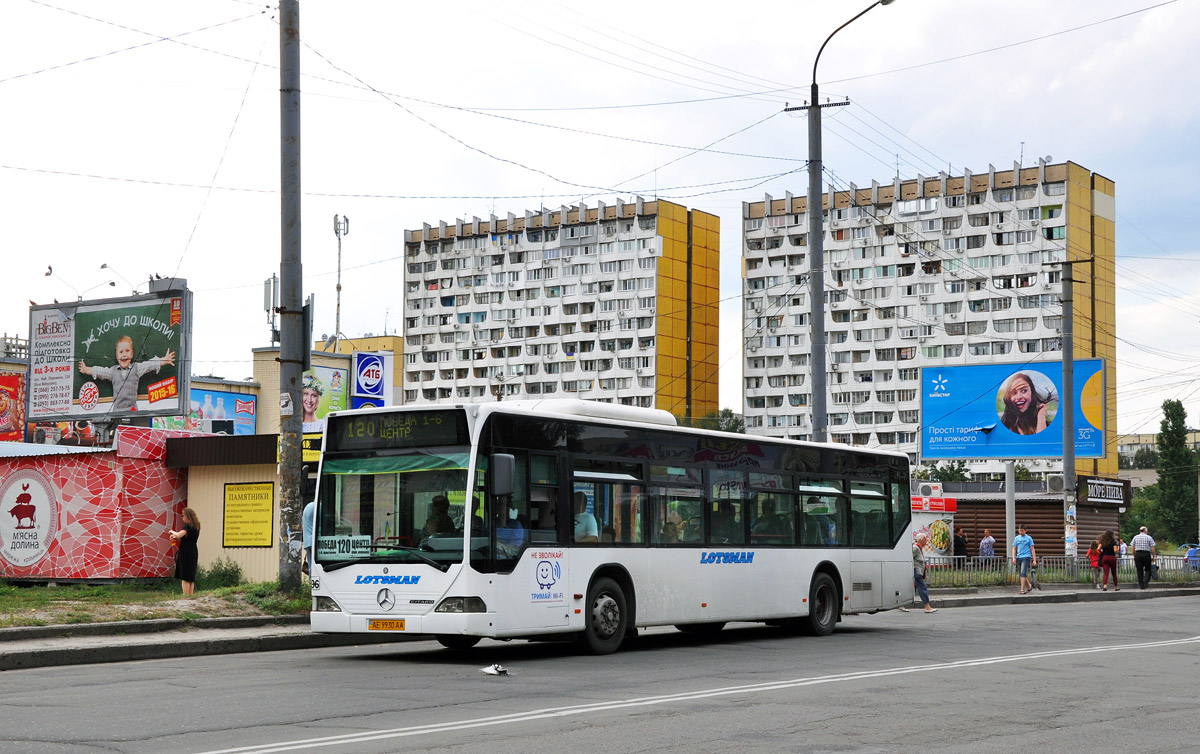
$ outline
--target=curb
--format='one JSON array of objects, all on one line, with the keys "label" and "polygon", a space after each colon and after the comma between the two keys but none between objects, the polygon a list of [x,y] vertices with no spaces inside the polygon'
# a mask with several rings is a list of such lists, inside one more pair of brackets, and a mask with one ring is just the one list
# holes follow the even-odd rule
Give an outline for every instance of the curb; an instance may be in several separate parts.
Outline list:
[{"label": "curb", "polygon": [[1096,590],[1086,591],[1059,591],[1051,590],[1046,593],[1039,589],[1036,593],[1025,595],[1009,594],[965,597],[951,596],[940,596],[930,591],[931,603],[938,607],[962,607],[1031,604],[1049,604],[1144,599],[1200,595],[1200,587],[1166,587],[1141,590],[1135,587],[1113,592]]},{"label": "curb", "polygon": [[0,671],[31,669],[46,667],[66,666],[228,654],[350,646],[406,641],[398,637],[386,636],[375,637],[358,634],[333,634],[296,633],[211,639],[179,639],[149,643],[121,643],[98,647],[50,647],[11,651],[0,650]]},{"label": "curb", "polygon": [[158,619],[135,621],[113,621],[109,622],[4,628],[0,628],[0,647],[5,642],[77,636],[110,636],[133,635],[182,630],[191,628],[220,629],[255,628],[269,626],[307,625],[309,621],[308,615],[288,615],[282,616],[218,617],[189,620],[181,619]]}]

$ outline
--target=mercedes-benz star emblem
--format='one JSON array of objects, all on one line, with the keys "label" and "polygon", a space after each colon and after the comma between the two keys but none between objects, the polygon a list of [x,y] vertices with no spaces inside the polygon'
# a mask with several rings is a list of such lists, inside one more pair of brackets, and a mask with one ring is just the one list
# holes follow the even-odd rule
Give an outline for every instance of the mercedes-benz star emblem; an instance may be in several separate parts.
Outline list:
[{"label": "mercedes-benz star emblem", "polygon": [[395,606],[396,602],[395,598],[391,590],[384,588],[377,593],[377,602],[380,607],[385,610],[390,610]]}]

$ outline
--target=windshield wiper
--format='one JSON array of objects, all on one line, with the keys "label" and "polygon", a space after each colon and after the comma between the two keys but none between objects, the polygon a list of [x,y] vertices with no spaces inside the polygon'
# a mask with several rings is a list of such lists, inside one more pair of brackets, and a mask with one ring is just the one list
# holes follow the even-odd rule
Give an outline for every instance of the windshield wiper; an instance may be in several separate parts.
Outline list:
[{"label": "windshield wiper", "polygon": [[329,563],[321,563],[322,569],[328,573],[353,565],[376,562],[392,562],[379,556],[374,552],[379,550],[402,551],[415,557],[421,561],[444,572],[448,571],[450,564],[437,561],[422,554],[417,548],[397,545],[372,545],[372,555],[366,558],[353,560],[342,560]]},{"label": "windshield wiper", "polygon": [[[410,554],[427,564],[439,569],[444,572],[449,570],[449,564],[443,563],[428,557],[421,552],[419,548],[408,546],[390,544],[388,545],[371,545],[372,554],[379,550],[402,551]],[[374,560],[375,556],[373,554],[371,560]]]}]

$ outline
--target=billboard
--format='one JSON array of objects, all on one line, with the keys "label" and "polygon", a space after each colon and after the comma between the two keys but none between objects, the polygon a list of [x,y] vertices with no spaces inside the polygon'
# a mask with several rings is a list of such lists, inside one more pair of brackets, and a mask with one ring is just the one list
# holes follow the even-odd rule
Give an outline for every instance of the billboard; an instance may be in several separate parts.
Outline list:
[{"label": "billboard", "polygon": [[[921,379],[921,459],[998,459],[1061,458],[1063,453],[1062,418],[1059,413],[1062,378],[1062,362],[923,367]],[[1076,458],[1097,458],[1105,456],[1104,428],[1104,375],[1102,359],[1074,360],[1074,418]]]},{"label": "billboard", "polygon": [[353,378],[350,407],[354,409],[369,407],[389,406],[393,404],[393,354],[389,352],[355,352],[352,356],[351,374]]},{"label": "billboard", "polygon": [[257,399],[256,395],[196,388],[190,390],[189,408],[185,416],[155,417],[152,423],[152,427],[166,429],[185,429],[231,435],[255,435],[257,428]]},{"label": "billboard", "polygon": [[323,431],[325,417],[329,412],[344,410],[349,407],[349,369],[328,367],[315,365],[303,374],[301,405],[303,410],[302,417],[302,433],[319,433]]},{"label": "billboard", "polygon": [[0,371],[0,441],[15,441],[19,442],[24,439],[25,427],[24,416],[26,397],[26,376],[24,372]]},{"label": "billboard", "polygon": [[31,307],[30,337],[29,421],[81,420],[99,422],[134,416],[182,415],[187,407],[190,355],[191,295],[183,289],[122,298]]}]

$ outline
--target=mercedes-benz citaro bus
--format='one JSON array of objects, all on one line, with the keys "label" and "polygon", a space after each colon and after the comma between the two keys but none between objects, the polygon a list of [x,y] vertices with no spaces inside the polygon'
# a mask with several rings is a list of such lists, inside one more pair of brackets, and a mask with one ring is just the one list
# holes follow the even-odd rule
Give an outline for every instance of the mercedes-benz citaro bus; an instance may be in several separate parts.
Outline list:
[{"label": "mercedes-benz citaro bus", "polygon": [[319,472],[312,576],[312,630],[319,632],[362,632],[431,637],[450,649],[466,649],[484,639],[573,638],[589,653],[611,654],[640,627],[672,625],[685,632],[715,632],[731,621],[756,621],[816,635],[828,635],[843,615],[896,608],[913,600],[908,459],[904,454],[679,427],[668,412],[570,399],[414,406],[340,412],[328,415]]}]

